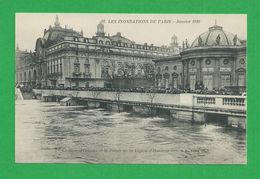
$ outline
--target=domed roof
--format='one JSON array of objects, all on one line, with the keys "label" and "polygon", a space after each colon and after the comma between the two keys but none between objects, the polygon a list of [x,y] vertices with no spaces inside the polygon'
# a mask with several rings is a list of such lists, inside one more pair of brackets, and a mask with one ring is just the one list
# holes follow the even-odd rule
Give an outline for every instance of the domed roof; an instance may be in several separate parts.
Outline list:
[{"label": "domed roof", "polygon": [[174,34],[173,33],[172,39],[177,39],[177,36]]},{"label": "domed roof", "polygon": [[100,22],[97,26],[97,28],[104,28],[104,26],[102,22]]},{"label": "domed roof", "polygon": [[209,31],[203,33],[194,40],[191,46],[191,47],[206,46],[237,46],[241,45],[241,43],[239,39],[238,40],[237,35],[235,35],[229,32],[223,31],[223,29],[221,26],[215,25],[211,27],[210,26]]}]

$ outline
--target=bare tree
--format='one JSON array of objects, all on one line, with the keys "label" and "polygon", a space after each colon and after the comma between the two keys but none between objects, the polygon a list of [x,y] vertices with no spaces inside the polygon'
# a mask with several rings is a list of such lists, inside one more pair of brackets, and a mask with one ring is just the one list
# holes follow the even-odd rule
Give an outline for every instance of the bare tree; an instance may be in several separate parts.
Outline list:
[{"label": "bare tree", "polygon": [[103,91],[91,91],[91,96],[96,99],[102,92]]}]

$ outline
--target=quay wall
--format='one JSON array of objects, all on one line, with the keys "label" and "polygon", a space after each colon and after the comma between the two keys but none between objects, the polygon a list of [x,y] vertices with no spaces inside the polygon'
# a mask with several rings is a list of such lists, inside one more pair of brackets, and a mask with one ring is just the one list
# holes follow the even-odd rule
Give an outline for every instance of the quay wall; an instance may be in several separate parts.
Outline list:
[{"label": "quay wall", "polygon": [[179,105],[180,103],[180,94],[170,94],[150,93],[146,93],[128,92],[124,92],[104,91],[83,91],[63,90],[46,90],[34,89],[34,93],[39,94],[43,96],[68,96],[80,98],[97,99],[103,100],[118,101],[140,102],[143,103],[159,104],[172,105]]},{"label": "quay wall", "polygon": [[228,126],[236,126],[239,128],[246,129],[246,97],[241,96],[219,95],[210,95],[188,94],[187,93],[181,94],[144,93],[130,92],[101,91],[91,91],[57,90],[49,90],[33,89],[34,92],[37,97],[45,98],[45,101],[52,101],[57,98],[70,97],[76,98],[87,102],[88,107],[96,108],[105,105],[109,109],[120,112],[126,110],[131,110],[137,113],[147,115],[154,115],[157,109],[163,109],[168,110],[171,118],[176,120],[188,122],[205,123],[206,121],[206,116],[214,114],[215,118],[223,118],[223,114],[227,122]]}]

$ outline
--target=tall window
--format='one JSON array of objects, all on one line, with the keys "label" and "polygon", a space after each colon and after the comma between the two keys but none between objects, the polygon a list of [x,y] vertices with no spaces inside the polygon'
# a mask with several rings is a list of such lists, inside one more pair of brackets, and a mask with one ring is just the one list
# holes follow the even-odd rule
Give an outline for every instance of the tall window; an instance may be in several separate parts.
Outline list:
[{"label": "tall window", "polygon": [[116,69],[117,67],[117,72],[116,72],[118,76],[123,76],[124,74],[124,64],[121,62],[117,62],[117,66]]},{"label": "tall window", "polygon": [[109,66],[105,65],[103,67],[102,65],[101,73],[101,77],[104,78],[108,78],[109,76]]},{"label": "tall window", "polygon": [[59,65],[59,60],[56,61],[56,66],[57,72],[60,72]]},{"label": "tall window", "polygon": [[243,74],[239,74],[238,77],[238,86],[245,86],[245,75]]},{"label": "tall window", "polygon": [[62,59],[60,59],[60,71],[62,74]]},{"label": "tall window", "polygon": [[52,62],[50,62],[50,73],[52,73]]},{"label": "tall window", "polygon": [[191,90],[195,90],[196,79],[196,75],[190,75],[190,88]]},{"label": "tall window", "polygon": [[230,86],[230,75],[221,75],[221,87]]},{"label": "tall window", "polygon": [[74,63],[74,72],[79,73],[80,71],[80,64],[78,63]]},{"label": "tall window", "polygon": [[161,68],[159,66],[157,69],[157,73],[160,74],[161,72]]},{"label": "tall window", "polygon": [[204,87],[208,89],[208,90],[212,90],[213,88],[213,79],[212,75],[204,75],[203,77],[203,81]]},{"label": "tall window", "polygon": [[87,64],[86,64],[84,65],[85,69],[85,74],[89,74],[90,70],[89,72],[89,66],[91,65]]},{"label": "tall window", "polygon": [[131,65],[131,75],[135,75],[135,69],[136,71],[135,67],[135,64],[133,62]]},{"label": "tall window", "polygon": [[169,79],[170,75],[167,73],[166,73],[163,75],[164,79],[164,87],[167,88],[169,87]]},{"label": "tall window", "polygon": [[55,61],[53,61],[53,69],[55,74],[55,69],[56,65],[55,67]]},{"label": "tall window", "polygon": [[177,89],[178,79],[177,77],[173,77],[172,80],[172,85],[174,89]]}]

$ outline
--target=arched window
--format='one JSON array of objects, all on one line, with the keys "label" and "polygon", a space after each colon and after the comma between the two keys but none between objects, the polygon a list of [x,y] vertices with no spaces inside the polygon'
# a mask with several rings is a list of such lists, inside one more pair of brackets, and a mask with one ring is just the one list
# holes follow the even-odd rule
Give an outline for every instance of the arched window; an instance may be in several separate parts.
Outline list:
[{"label": "arched window", "polygon": [[103,44],[103,41],[101,40],[99,40],[99,44]]},{"label": "arched window", "polygon": [[161,68],[159,66],[157,69],[158,74],[159,73],[161,72]]},{"label": "arched window", "polygon": [[110,45],[110,42],[108,41],[107,40],[106,45]]},{"label": "arched window", "polygon": [[165,70],[168,71],[169,67],[167,66],[166,65]]}]

